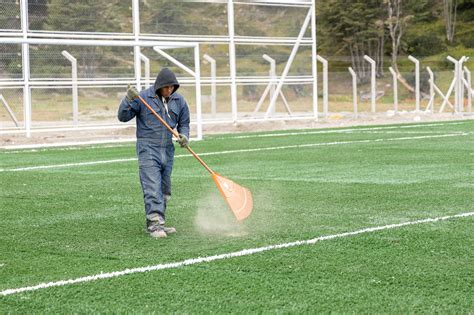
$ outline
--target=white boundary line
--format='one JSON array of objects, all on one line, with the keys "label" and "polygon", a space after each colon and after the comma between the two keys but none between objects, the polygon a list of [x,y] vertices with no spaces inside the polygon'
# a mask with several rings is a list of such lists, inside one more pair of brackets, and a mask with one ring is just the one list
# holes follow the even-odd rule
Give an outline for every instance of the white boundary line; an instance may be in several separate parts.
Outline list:
[{"label": "white boundary line", "polygon": [[227,137],[217,137],[212,139],[240,139],[257,138],[276,137],[293,136],[310,135],[317,134],[340,133],[352,133],[360,131],[384,130],[399,129],[415,128],[428,127],[440,126],[451,125],[458,125],[466,123],[467,121],[461,122],[424,124],[412,125],[383,126],[378,127],[356,128],[341,129],[321,130],[306,131],[290,132],[274,133],[251,135],[247,135]]},{"label": "white boundary line", "polygon": [[[263,148],[245,149],[213,152],[201,153],[198,156],[210,156],[227,154],[244,153],[267,151],[290,149],[297,149],[321,146],[342,145],[346,144],[369,143],[374,142],[397,141],[416,140],[423,139],[440,138],[464,136],[470,135],[468,133],[458,133],[454,134],[448,134],[434,135],[411,137],[387,138],[361,140],[343,141],[320,143],[271,147]],[[46,165],[26,167],[6,169],[0,169],[0,172],[12,172],[36,170],[82,166],[128,162],[137,160],[137,158],[127,158],[125,159],[119,159],[73,163],[50,165]],[[183,155],[176,155],[175,158],[192,157],[188,154]]]},{"label": "white boundary line", "polygon": [[86,141],[76,141],[68,142],[48,143],[37,144],[15,145],[11,145],[5,146],[0,148],[8,151],[12,150],[20,150],[24,151],[28,150],[32,151],[36,149],[47,149],[76,147],[93,145],[108,144],[126,144],[132,142],[136,142],[136,138],[134,137],[132,138],[125,138],[104,140]]},{"label": "white boundary line", "polygon": [[[293,136],[317,134],[344,133],[353,133],[359,131],[384,130],[385,129],[414,128],[427,127],[451,125],[461,125],[470,121],[462,121],[460,122],[434,123],[427,124],[407,125],[385,126],[375,127],[340,129],[321,130],[277,133],[271,134],[247,135],[228,137],[210,137],[213,139],[243,139],[247,138],[270,137]],[[24,152],[29,150],[35,152],[39,149],[44,150],[50,149],[69,150],[73,147],[78,147],[90,145],[105,144],[124,144],[132,142],[136,142],[136,137],[131,138],[116,139],[104,140],[89,141],[75,142],[52,143],[17,145],[0,146],[0,149],[7,151],[2,153],[9,153]],[[437,131],[439,133],[447,131]],[[434,131],[426,131],[430,133]],[[21,150],[19,151],[12,151],[14,150]]]},{"label": "white boundary line", "polygon": [[337,234],[322,236],[308,240],[298,241],[249,249],[228,253],[211,256],[194,258],[176,262],[155,265],[137,268],[130,268],[124,270],[81,277],[73,279],[41,283],[37,285],[12,289],[7,289],[0,292],[0,296],[4,296],[43,289],[80,283],[84,283],[98,280],[118,277],[138,273],[143,273],[153,271],[177,268],[192,265],[251,255],[277,249],[288,248],[305,245],[311,245],[323,241],[352,236],[385,230],[393,229],[408,226],[442,221],[473,216],[474,212],[468,212],[455,215],[434,218],[430,218],[407,222],[382,226],[366,228],[354,231]]}]

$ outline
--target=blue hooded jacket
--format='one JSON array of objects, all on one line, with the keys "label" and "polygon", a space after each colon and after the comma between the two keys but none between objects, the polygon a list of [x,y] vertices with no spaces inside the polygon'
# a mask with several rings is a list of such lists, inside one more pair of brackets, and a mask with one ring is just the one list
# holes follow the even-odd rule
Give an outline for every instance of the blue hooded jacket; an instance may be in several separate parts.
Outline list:
[{"label": "blue hooded jacket", "polygon": [[[189,138],[189,133],[190,115],[188,106],[183,96],[175,92],[179,89],[179,84],[174,73],[166,67],[160,71],[155,82],[154,86],[140,92],[140,96],[169,124],[172,129],[177,128],[178,133],[182,134]],[[118,119],[123,122],[127,122],[136,117],[136,123],[137,129],[136,131],[137,141],[146,141],[164,147],[173,146],[172,139],[172,135],[145,106],[141,102],[138,98],[131,101],[124,97],[120,104],[118,112]],[[159,92],[160,88],[174,84],[175,88],[168,100],[168,113],[166,110]]]}]

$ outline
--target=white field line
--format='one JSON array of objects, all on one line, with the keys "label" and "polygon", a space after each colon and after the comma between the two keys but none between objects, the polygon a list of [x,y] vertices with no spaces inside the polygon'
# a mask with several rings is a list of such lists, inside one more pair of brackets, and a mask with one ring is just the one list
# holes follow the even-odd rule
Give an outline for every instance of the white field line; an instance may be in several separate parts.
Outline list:
[{"label": "white field line", "polygon": [[[15,145],[0,147],[6,151],[0,153],[2,154],[32,152],[44,151],[53,148],[56,150],[83,150],[85,145],[106,144],[111,144],[108,146],[102,146],[99,148],[110,147],[118,147],[129,142],[136,142],[135,138],[131,139],[99,140],[98,141],[82,142],[55,143],[49,144],[21,145]],[[317,134],[346,133],[355,133],[359,131],[365,131],[378,130],[415,128],[439,126],[452,125],[458,125],[466,123],[464,120],[463,122],[445,123],[434,123],[428,124],[389,126],[358,128],[340,129],[305,131],[270,134],[266,134],[226,137],[216,137],[211,139],[239,139],[265,137],[272,137],[293,136]],[[445,133],[448,131],[426,131],[426,133]],[[95,147],[87,147],[88,150]],[[410,133],[406,131],[402,133]]]},{"label": "white field line", "polygon": [[474,211],[455,215],[424,219],[382,226],[372,227],[362,229],[350,232],[323,236],[307,240],[296,241],[292,242],[242,250],[234,252],[204,257],[193,258],[181,261],[136,268],[130,268],[124,270],[81,277],[73,279],[41,283],[33,286],[23,287],[11,289],[6,289],[0,292],[0,296],[4,296],[43,289],[80,283],[84,283],[98,280],[118,277],[138,273],[177,268],[192,265],[239,257],[246,256],[278,249],[288,248],[305,245],[311,245],[323,241],[352,236],[386,230],[427,223],[431,223],[453,219],[469,217],[474,215]]},{"label": "white field line", "polygon": [[[362,131],[355,133],[356,132],[351,132],[351,134],[359,134],[357,133],[364,134],[398,134],[409,135],[414,134],[412,135],[432,134],[430,135],[439,134],[447,134],[447,133],[446,131],[424,131],[420,130],[414,131],[407,131],[405,130],[401,132],[399,131],[390,131],[376,130],[374,131],[368,130],[366,131]],[[450,134],[458,134],[467,133],[469,132],[456,131],[458,132],[450,131],[452,132],[448,132]]]},{"label": "white field line", "polygon": [[[10,151],[5,153],[18,152],[25,152],[25,150],[36,151],[39,149],[47,149],[67,147],[75,147],[104,144],[104,145],[109,144],[124,144],[132,142],[136,142],[136,138],[121,138],[119,139],[100,140],[90,141],[77,141],[69,142],[47,143],[37,144],[17,145],[13,145],[5,146],[1,149],[10,150],[22,150],[20,151]],[[106,147],[105,145],[100,147]]]},{"label": "white field line", "polygon": [[[438,138],[465,136],[469,135],[469,133],[457,133],[455,134],[449,134],[433,135],[410,137],[387,138],[359,140],[330,142],[324,143],[315,143],[296,145],[281,146],[262,148],[245,149],[200,153],[199,156],[209,156],[229,154],[258,152],[291,149],[297,149],[321,146],[327,146],[351,144],[364,143],[395,141],[401,141],[425,139]],[[82,166],[128,162],[137,160],[137,158],[127,158],[123,159],[119,159],[96,161],[47,165],[5,169],[0,169],[0,172],[12,172],[36,170],[60,168]],[[175,158],[192,157],[188,154],[184,154],[182,155],[176,155]]]},{"label": "white field line", "polygon": [[378,127],[358,128],[339,129],[325,130],[302,131],[294,132],[288,132],[268,134],[248,135],[237,136],[227,137],[217,137],[212,139],[237,139],[260,138],[275,137],[294,136],[309,135],[318,134],[341,133],[355,133],[361,131],[374,131],[379,130],[402,129],[415,128],[430,127],[450,125],[458,125],[466,123],[464,122],[458,122],[454,123],[443,123],[421,124],[417,125],[385,126]]}]

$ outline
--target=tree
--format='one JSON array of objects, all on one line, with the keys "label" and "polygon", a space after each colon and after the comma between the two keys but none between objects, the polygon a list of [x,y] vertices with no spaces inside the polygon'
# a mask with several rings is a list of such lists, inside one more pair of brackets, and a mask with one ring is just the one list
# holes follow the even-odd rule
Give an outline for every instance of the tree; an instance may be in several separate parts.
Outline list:
[{"label": "tree", "polygon": [[[120,21],[121,15],[114,14],[115,10],[123,5],[117,0],[107,2],[103,1],[81,0],[71,0],[66,2],[62,0],[50,0],[48,4],[48,15],[45,26],[47,30],[64,31],[89,32],[120,32],[120,26],[123,21]],[[98,54],[96,46],[80,46],[75,50],[78,54],[78,66],[80,74],[89,78],[94,77],[98,66],[102,62],[104,58],[103,54]],[[112,51],[118,48],[103,48],[102,51]]]},{"label": "tree", "polygon": [[399,73],[398,66],[398,55],[400,50],[401,42],[403,36],[405,32],[407,26],[412,16],[404,14],[402,4],[402,0],[384,0],[387,7],[387,19],[386,23],[388,26],[389,32],[391,39],[391,46],[392,66],[395,71]]},{"label": "tree", "polygon": [[369,80],[369,65],[364,60],[364,55],[372,56],[380,66],[378,70],[380,76],[382,73],[382,69],[386,32],[384,24],[384,11],[380,0],[373,0],[367,1],[357,0],[348,2],[337,0],[330,0],[321,4],[319,21],[320,25],[323,30],[325,45],[331,54],[349,54],[352,66],[357,73],[359,81],[363,82]]},{"label": "tree", "polygon": [[443,3],[444,9],[443,13],[445,24],[447,40],[451,43],[453,43],[454,39],[456,24],[457,16],[458,0],[443,0]]}]

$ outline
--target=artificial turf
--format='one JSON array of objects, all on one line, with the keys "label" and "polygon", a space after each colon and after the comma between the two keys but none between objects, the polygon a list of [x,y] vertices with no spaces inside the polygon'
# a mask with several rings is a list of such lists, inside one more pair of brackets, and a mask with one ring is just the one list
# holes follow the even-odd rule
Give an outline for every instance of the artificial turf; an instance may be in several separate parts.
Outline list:
[{"label": "artificial turf", "polygon": [[[215,171],[253,190],[255,205],[254,214],[242,224],[235,223],[207,172],[193,159],[177,148],[173,181],[173,198],[169,206],[168,222],[178,228],[178,234],[162,240],[153,240],[144,233],[143,203],[133,145],[101,146],[42,150],[0,151],[0,214],[0,290],[34,285],[41,283],[236,251],[242,249],[307,239],[369,227],[473,211],[474,120],[449,123],[351,128],[347,133],[340,130],[278,132],[259,134],[212,136],[191,145]],[[277,250],[250,256],[168,270],[159,271],[0,297],[0,312],[164,312],[168,313],[249,312],[415,312],[468,313],[473,311],[474,237],[472,217],[421,225],[326,241],[310,246]],[[106,164],[78,165],[19,171],[14,169],[34,166],[114,160],[130,159]],[[206,155],[206,153],[255,149],[265,150]]]}]

